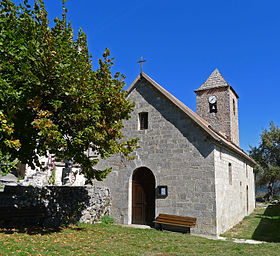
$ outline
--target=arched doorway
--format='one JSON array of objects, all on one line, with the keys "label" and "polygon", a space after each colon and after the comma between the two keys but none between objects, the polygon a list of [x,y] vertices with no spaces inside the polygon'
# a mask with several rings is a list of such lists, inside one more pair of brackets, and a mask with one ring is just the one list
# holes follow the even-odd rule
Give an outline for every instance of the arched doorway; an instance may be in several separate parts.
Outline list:
[{"label": "arched doorway", "polygon": [[155,178],[152,172],[148,168],[142,167],[135,170],[132,177],[132,224],[141,224],[152,225],[155,217]]}]

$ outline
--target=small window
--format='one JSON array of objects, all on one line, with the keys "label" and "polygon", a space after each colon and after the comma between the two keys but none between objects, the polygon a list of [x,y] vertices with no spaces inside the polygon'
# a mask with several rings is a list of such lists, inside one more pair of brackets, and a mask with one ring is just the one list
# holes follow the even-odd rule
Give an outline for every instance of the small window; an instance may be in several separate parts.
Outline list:
[{"label": "small window", "polygon": [[217,102],[213,103],[209,103],[209,112],[212,113],[217,113]]},{"label": "small window", "polygon": [[229,180],[229,184],[232,185],[232,165],[230,162],[228,165]]},{"label": "small window", "polygon": [[242,182],[240,180],[240,202],[242,202]]},{"label": "small window", "polygon": [[146,112],[141,112],[143,113],[139,113],[139,126],[140,130],[143,130],[148,129],[148,113]]},{"label": "small window", "polygon": [[235,116],[236,110],[236,106],[234,98],[233,101],[233,112]]},{"label": "small window", "polygon": [[246,207],[247,213],[248,215],[249,207],[249,201],[248,188],[248,184],[246,187]]}]

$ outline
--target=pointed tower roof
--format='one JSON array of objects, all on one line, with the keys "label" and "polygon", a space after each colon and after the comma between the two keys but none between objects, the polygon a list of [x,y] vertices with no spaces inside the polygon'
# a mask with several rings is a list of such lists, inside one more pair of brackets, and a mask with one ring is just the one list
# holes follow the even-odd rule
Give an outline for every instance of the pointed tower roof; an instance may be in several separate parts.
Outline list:
[{"label": "pointed tower roof", "polygon": [[201,86],[199,89],[195,90],[195,92],[211,89],[215,88],[224,87],[230,87],[231,90],[236,94],[237,98],[239,98],[238,94],[235,91],[226,81],[217,68],[216,68],[203,84]]}]

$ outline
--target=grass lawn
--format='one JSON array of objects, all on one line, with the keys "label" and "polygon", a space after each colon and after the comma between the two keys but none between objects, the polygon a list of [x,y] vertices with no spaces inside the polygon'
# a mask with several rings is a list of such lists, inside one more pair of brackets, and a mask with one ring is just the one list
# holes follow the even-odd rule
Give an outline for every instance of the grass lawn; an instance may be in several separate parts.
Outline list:
[{"label": "grass lawn", "polygon": [[280,242],[280,205],[263,205],[266,207],[258,206],[253,213],[249,216],[244,218],[244,220],[223,235],[224,236],[230,238],[240,238],[251,239],[269,242]]},{"label": "grass lawn", "polygon": [[[223,241],[211,240],[186,234],[170,232],[163,232],[151,229],[137,229],[116,225],[96,224],[94,225],[84,224],[67,227],[54,230],[48,229],[29,230],[22,232],[18,230],[0,230],[0,255],[159,255],[163,256],[172,255],[257,255],[266,256],[280,255],[280,243],[271,242],[257,245],[243,244],[238,244],[231,241]],[[267,209],[259,209],[235,228],[228,232],[225,236],[229,237],[252,238],[264,238],[257,240],[275,241],[279,242],[279,235],[280,231],[279,226],[279,207],[271,207]]]}]

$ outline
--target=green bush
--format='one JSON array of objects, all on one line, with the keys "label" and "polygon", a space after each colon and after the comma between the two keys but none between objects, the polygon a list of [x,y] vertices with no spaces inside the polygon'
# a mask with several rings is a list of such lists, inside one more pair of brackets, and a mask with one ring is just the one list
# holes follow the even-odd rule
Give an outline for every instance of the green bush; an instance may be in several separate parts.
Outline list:
[{"label": "green bush", "polygon": [[52,170],[51,176],[49,178],[48,183],[51,185],[55,185],[56,175],[56,169],[55,166]]},{"label": "green bush", "polygon": [[113,224],[114,223],[114,219],[108,215],[104,215],[101,220],[102,223],[105,224]]}]

